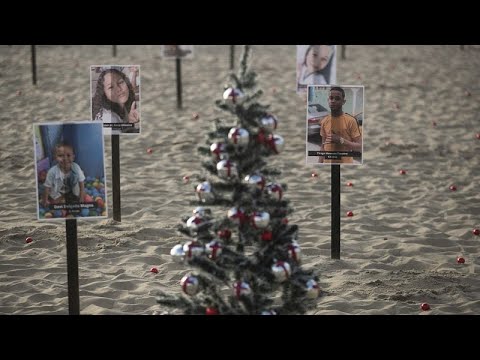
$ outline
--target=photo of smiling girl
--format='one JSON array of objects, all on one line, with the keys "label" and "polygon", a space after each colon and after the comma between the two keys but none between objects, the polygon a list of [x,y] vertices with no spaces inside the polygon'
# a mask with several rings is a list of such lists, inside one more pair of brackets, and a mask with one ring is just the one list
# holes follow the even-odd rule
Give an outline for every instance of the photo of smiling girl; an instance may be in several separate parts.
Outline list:
[{"label": "photo of smiling girl", "polygon": [[106,66],[91,66],[92,117],[91,120],[101,120],[104,124],[104,135],[140,133],[140,95],[139,86],[140,82],[138,65],[133,65],[119,66],[110,65]]}]

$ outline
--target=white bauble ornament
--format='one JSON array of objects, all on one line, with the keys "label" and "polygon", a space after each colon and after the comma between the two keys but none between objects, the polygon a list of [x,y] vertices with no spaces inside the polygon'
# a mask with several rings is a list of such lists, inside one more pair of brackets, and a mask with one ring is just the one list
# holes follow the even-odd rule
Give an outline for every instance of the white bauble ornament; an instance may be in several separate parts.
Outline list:
[{"label": "white bauble ornament", "polygon": [[196,216],[200,218],[203,218],[205,216],[206,212],[205,208],[203,207],[198,207],[193,210],[194,217],[195,216]]},{"label": "white bauble ornament", "polygon": [[233,285],[233,292],[234,296],[238,299],[242,296],[250,296],[252,293],[252,291],[249,284],[245,282],[241,281],[236,281]]},{"label": "white bauble ornament", "polygon": [[312,299],[314,299],[318,297],[320,293],[320,288],[318,284],[314,279],[311,279],[306,282],[306,289],[305,287],[306,293],[306,297]]},{"label": "white bauble ornament", "polygon": [[269,136],[268,141],[269,146],[271,147],[276,154],[278,154],[283,150],[285,142],[282,136],[275,134]]},{"label": "white bauble ornament", "polygon": [[231,220],[236,224],[239,225],[245,222],[246,220],[246,216],[243,210],[243,209],[235,207],[232,208],[227,211],[227,217]]},{"label": "white bauble ornament", "polygon": [[219,161],[223,159],[227,159],[228,158],[228,154],[226,151],[226,144],[222,143],[212,143],[210,147],[210,151],[212,155],[214,161]]},{"label": "white bauble ornament", "polygon": [[228,137],[228,141],[232,144],[236,146],[247,146],[249,142],[249,133],[246,129],[242,128],[234,127],[229,130]]},{"label": "white bauble ornament", "polygon": [[267,227],[270,221],[270,214],[267,212],[254,212],[252,216],[252,223],[255,228],[259,229],[263,229]]},{"label": "white bauble ornament", "polygon": [[200,201],[206,203],[204,202],[209,202],[213,200],[214,199],[214,195],[212,189],[212,188],[209,182],[205,181],[197,185],[196,190],[196,194],[199,200]]},{"label": "white bauble ornament", "polygon": [[298,264],[300,263],[301,259],[301,251],[300,247],[296,241],[293,242],[287,245],[288,257]]},{"label": "white bauble ornament", "polygon": [[281,185],[276,183],[269,183],[267,186],[267,190],[268,194],[274,198],[279,201],[282,199],[283,194],[283,190]]},{"label": "white bauble ornament", "polygon": [[182,287],[183,292],[191,296],[197,294],[199,291],[199,282],[198,278],[192,275],[185,275],[181,280],[180,282]]},{"label": "white bauble ornament", "polygon": [[273,310],[264,310],[259,314],[262,315],[277,315],[277,313]]},{"label": "white bauble ornament", "polygon": [[271,269],[275,277],[278,282],[282,282],[286,281],[289,277],[291,273],[291,268],[289,264],[287,262],[283,261],[277,261],[272,265]]},{"label": "white bauble ornament", "polygon": [[250,188],[255,189],[263,190],[265,186],[265,179],[262,175],[254,174],[252,175],[247,175],[244,180],[248,184]]},{"label": "white bauble ornament", "polygon": [[217,163],[216,167],[218,176],[225,179],[233,179],[238,177],[238,172],[236,163],[233,162],[229,160],[222,160]]},{"label": "white bauble ornament", "polygon": [[191,231],[195,232],[198,231],[199,227],[205,224],[206,220],[198,216],[194,215],[187,220],[186,225],[190,230]]},{"label": "white bauble ornament", "polygon": [[231,87],[229,87],[224,91],[223,95],[223,99],[228,102],[230,102],[234,104],[240,103],[243,97],[244,97],[244,93],[239,89]]},{"label": "white bauble ornament", "polygon": [[272,132],[275,130],[276,130],[278,123],[277,118],[270,114],[260,119],[260,127],[264,129],[268,132]]},{"label": "white bauble ornament", "polygon": [[178,263],[182,263],[185,259],[185,253],[183,249],[183,245],[179,244],[177,244],[171,249],[170,254],[171,255],[173,260]]},{"label": "white bauble ornament", "polygon": [[199,242],[195,241],[187,241],[183,246],[183,250],[185,254],[185,259],[190,259],[194,257],[201,256],[204,252],[204,248]]},{"label": "white bauble ornament", "polygon": [[207,255],[210,259],[215,260],[221,255],[222,251],[222,245],[219,241],[213,240],[205,245],[205,250],[207,254]]}]

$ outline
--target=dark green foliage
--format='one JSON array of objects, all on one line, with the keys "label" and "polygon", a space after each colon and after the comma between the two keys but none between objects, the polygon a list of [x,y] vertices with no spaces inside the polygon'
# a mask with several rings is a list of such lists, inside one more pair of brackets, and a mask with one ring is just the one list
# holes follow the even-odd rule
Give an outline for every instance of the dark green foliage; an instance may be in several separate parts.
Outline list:
[{"label": "dark green foliage", "polygon": [[[279,156],[268,139],[272,138],[269,130],[262,127],[261,119],[268,116],[268,106],[260,104],[258,100],[262,94],[262,90],[255,90],[256,74],[248,69],[248,59],[251,54],[251,46],[245,46],[238,74],[231,74],[231,86],[242,91],[245,96],[234,101],[218,100],[215,105],[226,112],[226,117],[212,120],[212,131],[208,132],[205,145],[197,147],[199,154],[205,158],[201,165],[207,175],[197,176],[197,180],[209,182],[214,196],[203,201],[192,201],[191,205],[215,207],[217,213],[206,212],[198,226],[186,226],[191,215],[182,218],[183,224],[178,227],[180,233],[195,241],[209,251],[197,256],[186,256],[184,264],[194,270],[191,274],[198,279],[199,292],[192,296],[184,295],[179,285],[179,297],[160,293],[157,301],[163,305],[180,309],[186,314],[205,314],[207,308],[214,308],[222,315],[259,314],[270,311],[279,314],[303,314],[316,303],[306,297],[306,281],[317,278],[312,272],[303,270],[289,250],[298,240],[298,226],[289,224],[285,218],[294,211],[285,197],[286,184],[281,184],[283,196],[267,191],[267,185],[281,175],[280,170],[269,167],[268,157]],[[249,139],[247,144],[237,145],[227,137],[233,127],[242,128],[248,131]],[[227,176],[218,173],[217,165],[224,158],[236,165],[238,176]],[[279,282],[271,267],[279,261],[289,263],[290,271],[283,282]],[[263,226],[261,217],[254,221],[254,216],[267,211],[270,217],[267,227]],[[250,184],[245,180],[247,176],[263,176],[264,182]],[[214,143],[223,143],[221,152],[212,155],[210,147]],[[227,216],[230,210],[239,217]],[[242,290],[235,290],[242,283]]]}]

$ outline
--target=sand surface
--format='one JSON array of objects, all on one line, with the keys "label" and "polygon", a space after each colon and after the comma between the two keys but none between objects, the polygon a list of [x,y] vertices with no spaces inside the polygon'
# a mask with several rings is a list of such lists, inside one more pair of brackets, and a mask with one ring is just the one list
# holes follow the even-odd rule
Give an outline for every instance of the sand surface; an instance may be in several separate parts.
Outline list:
[{"label": "sand surface", "polygon": [[[271,46],[253,46],[251,66],[258,74],[258,87],[265,90],[260,102],[270,105],[279,122],[277,133],[284,137],[286,144],[282,153],[270,161],[282,171],[279,181],[288,184],[287,197],[296,211],[289,218],[290,224],[298,224],[303,266],[315,269],[319,276],[322,295],[309,314],[480,314],[480,237],[473,234],[471,229],[480,228],[480,141],[475,135],[480,132],[480,46],[467,46],[463,52],[459,46],[347,46],[347,60],[338,60],[337,77],[339,84],[365,85],[364,148],[364,165],[341,168],[341,260],[330,259],[330,167],[305,165],[305,101],[295,93],[295,45]],[[225,115],[213,103],[221,97],[229,72],[229,46],[196,45],[194,59],[182,61],[183,110],[176,109],[175,61],[160,58],[160,46],[118,46],[117,58],[113,58],[111,46],[37,46],[37,86],[32,85],[30,46],[4,46],[0,47],[0,97],[2,101],[0,144],[0,314],[68,314],[65,223],[37,221],[32,123],[89,119],[90,112],[89,87],[89,66],[93,64],[141,64],[142,134],[120,138],[122,215],[121,224],[112,220],[112,192],[108,193],[109,219],[78,220],[78,243],[81,314],[158,314],[167,310],[156,303],[155,296],[159,289],[172,293],[180,293],[179,279],[190,269],[172,261],[168,251],[177,243],[186,241],[175,229],[182,216],[191,214],[195,180],[185,185],[181,177],[204,173],[196,147],[205,143],[211,120]],[[105,137],[107,185],[111,190],[111,138]],[[424,302],[430,303],[431,311],[422,312],[419,305]],[[456,263],[457,256],[464,256],[465,264]],[[151,267],[158,267],[158,274],[150,273]],[[33,242],[25,243],[26,236],[32,236]],[[354,212],[353,218],[344,215],[350,210]],[[448,190],[453,183],[458,191]]]}]

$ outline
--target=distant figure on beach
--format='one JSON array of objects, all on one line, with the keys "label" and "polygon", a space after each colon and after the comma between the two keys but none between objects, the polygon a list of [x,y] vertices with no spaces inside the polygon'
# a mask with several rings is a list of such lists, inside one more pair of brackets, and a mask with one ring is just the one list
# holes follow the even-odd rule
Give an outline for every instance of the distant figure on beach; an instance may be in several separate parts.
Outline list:
[{"label": "distant figure on beach", "polygon": [[[329,90],[328,104],[331,110],[330,115],[325,116],[320,122],[320,133],[322,140],[320,151],[331,151],[338,152],[353,151],[362,152],[362,137],[360,129],[356,119],[352,116],[343,112],[343,106],[346,101],[344,88],[334,86]],[[339,159],[327,159],[323,156],[319,156],[319,163],[353,163],[353,157],[343,156]]]},{"label": "distant figure on beach", "polygon": [[85,177],[84,173],[78,164],[74,162],[75,158],[75,153],[73,147],[69,144],[65,142],[59,142],[54,149],[54,157],[57,163],[48,170],[44,184],[44,191],[42,199],[42,204],[46,209],[51,204],[77,204],[83,202],[85,194],[85,190],[84,185]]},{"label": "distant figure on beach", "polygon": [[297,45],[297,91],[302,91],[306,89],[308,85],[322,85],[329,84],[336,81],[335,56],[335,45]]},{"label": "distant figure on beach", "polygon": [[[103,69],[99,75],[92,101],[92,114],[94,120],[102,120],[104,124],[104,134],[139,133],[139,123],[140,119],[136,101],[135,88],[127,75],[122,71],[114,67]],[[135,80],[135,87],[137,80],[136,75],[131,78]]]}]

